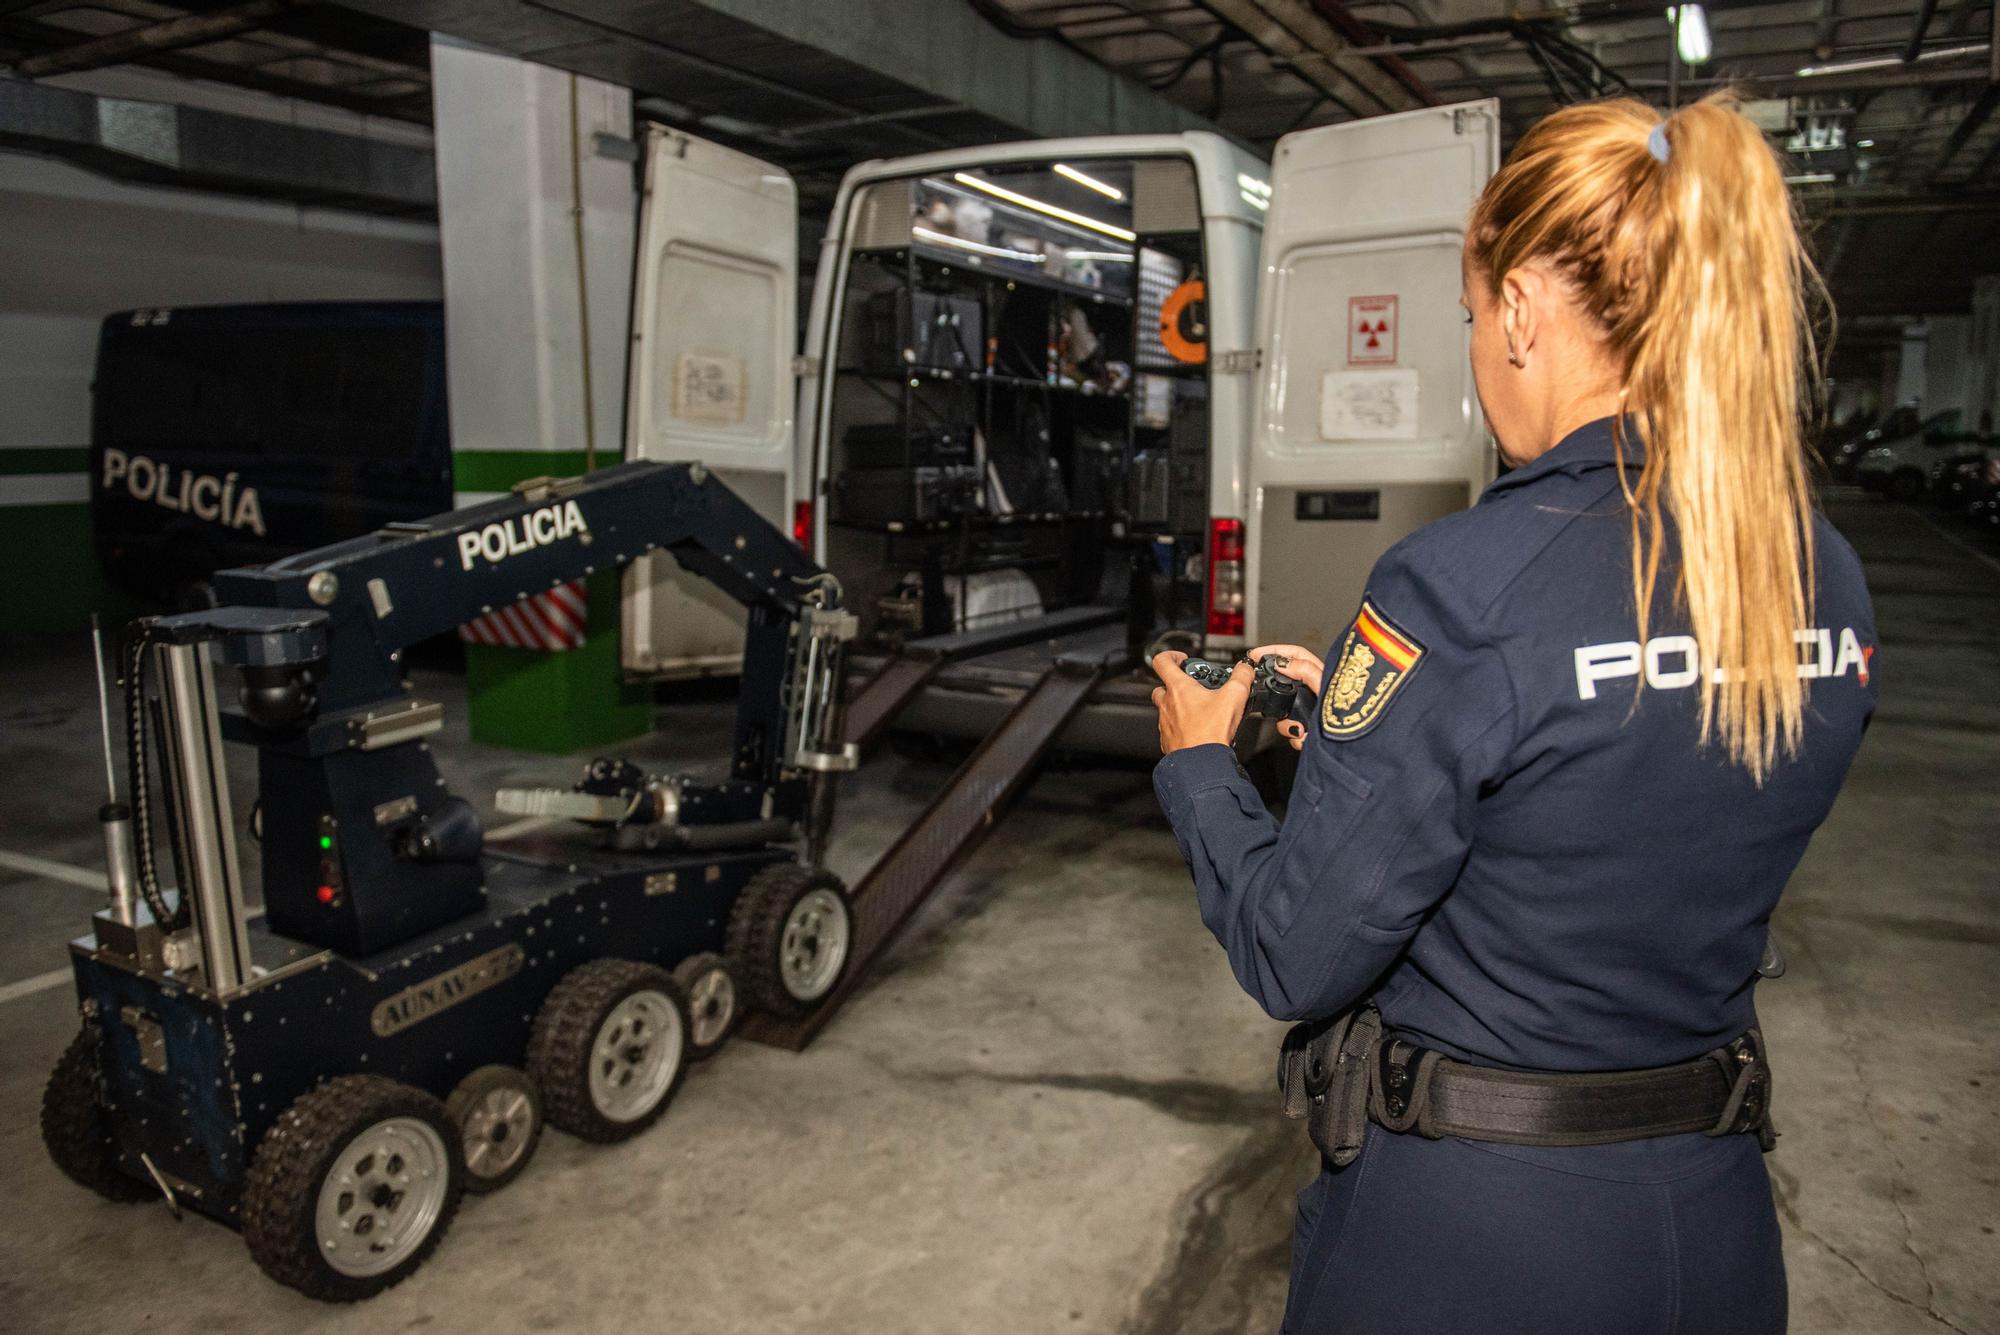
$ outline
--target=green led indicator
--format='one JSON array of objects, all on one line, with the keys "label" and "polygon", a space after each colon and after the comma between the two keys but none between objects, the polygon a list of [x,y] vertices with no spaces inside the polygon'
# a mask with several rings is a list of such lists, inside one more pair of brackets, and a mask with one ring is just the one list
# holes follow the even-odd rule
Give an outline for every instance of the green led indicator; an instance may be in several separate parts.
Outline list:
[{"label": "green led indicator", "polygon": [[324,850],[330,850],[333,846],[333,837],[324,835],[319,838],[319,846]]}]

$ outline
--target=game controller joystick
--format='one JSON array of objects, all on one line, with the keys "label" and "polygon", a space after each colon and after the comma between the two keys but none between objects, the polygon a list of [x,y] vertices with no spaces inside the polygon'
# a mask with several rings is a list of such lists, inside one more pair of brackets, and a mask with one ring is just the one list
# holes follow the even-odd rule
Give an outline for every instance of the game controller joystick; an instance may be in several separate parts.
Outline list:
[{"label": "game controller joystick", "polygon": [[[1285,656],[1272,654],[1257,659],[1246,715],[1280,719],[1290,717],[1297,699],[1298,685],[1283,675],[1281,669],[1289,662]],[[1206,688],[1218,689],[1230,679],[1232,668],[1197,658],[1188,658],[1180,665],[1184,673]]]}]

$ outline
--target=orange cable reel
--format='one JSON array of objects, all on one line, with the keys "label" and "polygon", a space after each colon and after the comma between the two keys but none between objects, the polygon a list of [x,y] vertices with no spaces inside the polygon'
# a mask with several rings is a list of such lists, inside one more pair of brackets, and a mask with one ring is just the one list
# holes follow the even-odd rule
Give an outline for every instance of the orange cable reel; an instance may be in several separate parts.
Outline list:
[{"label": "orange cable reel", "polygon": [[1171,292],[1161,306],[1159,321],[1160,338],[1167,351],[1175,360],[1187,365],[1201,365],[1207,361],[1208,326],[1205,279],[1193,276],[1181,283]]}]

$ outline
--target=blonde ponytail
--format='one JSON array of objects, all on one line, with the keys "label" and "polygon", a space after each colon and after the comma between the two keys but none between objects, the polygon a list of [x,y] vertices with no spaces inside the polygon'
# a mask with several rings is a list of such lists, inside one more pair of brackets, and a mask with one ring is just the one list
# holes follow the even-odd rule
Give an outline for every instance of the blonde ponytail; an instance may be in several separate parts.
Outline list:
[{"label": "blonde ponytail", "polygon": [[1472,214],[1467,252],[1495,291],[1506,272],[1534,260],[1553,267],[1600,326],[1622,367],[1625,407],[1643,440],[1644,459],[1636,480],[1622,472],[1632,527],[1634,592],[1643,641],[1670,519],[1679,549],[1676,593],[1708,667],[1700,692],[1700,740],[1719,739],[1729,756],[1761,783],[1780,756],[1797,754],[1806,702],[1794,632],[1811,625],[1815,556],[1803,427],[1817,365],[1806,295],[1818,282],[1803,248],[1778,159],[1758,129],[1722,93],[1666,118],[1635,101],[1595,103],[1563,109],[1533,127],[1488,186]]}]

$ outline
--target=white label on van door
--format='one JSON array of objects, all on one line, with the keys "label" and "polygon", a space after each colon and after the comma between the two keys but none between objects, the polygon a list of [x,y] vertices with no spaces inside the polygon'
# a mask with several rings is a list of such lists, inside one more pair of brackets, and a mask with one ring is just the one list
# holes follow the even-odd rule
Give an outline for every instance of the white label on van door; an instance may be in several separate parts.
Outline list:
[{"label": "white label on van door", "polygon": [[1418,433],[1419,373],[1413,367],[1381,370],[1327,372],[1322,383],[1319,430],[1321,438],[1328,441],[1414,440]]},{"label": "white label on van door", "polygon": [[732,424],[743,420],[746,412],[746,369],[743,359],[734,355],[689,352],[680,357],[675,370],[672,415],[686,421],[722,424]]}]

